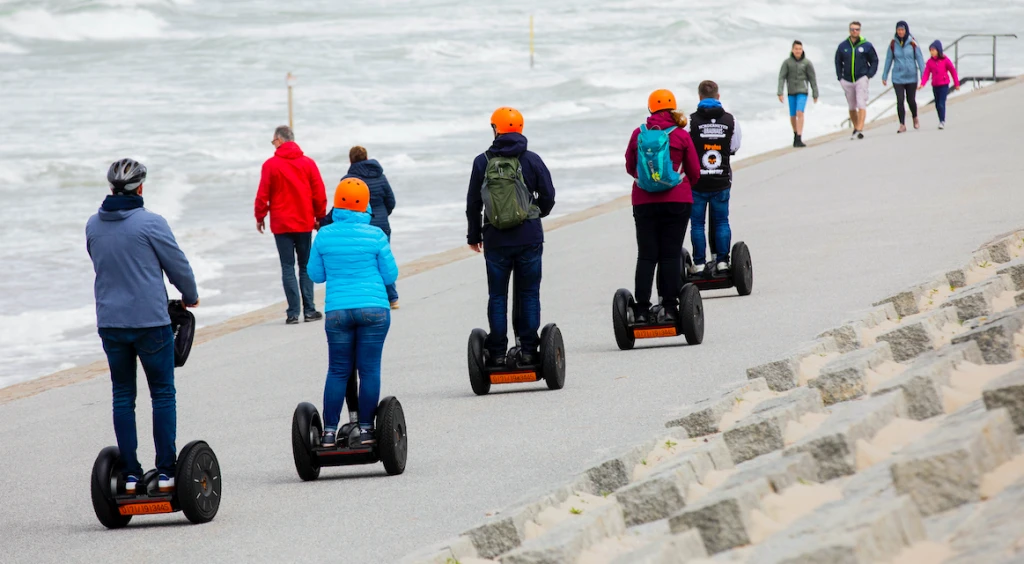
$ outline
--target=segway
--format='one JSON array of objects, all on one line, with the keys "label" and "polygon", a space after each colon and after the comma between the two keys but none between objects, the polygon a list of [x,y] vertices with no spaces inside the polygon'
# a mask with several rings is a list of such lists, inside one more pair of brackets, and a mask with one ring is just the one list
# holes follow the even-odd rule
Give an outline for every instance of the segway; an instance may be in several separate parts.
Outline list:
[{"label": "segway", "polygon": [[[539,352],[535,363],[527,364],[523,362],[521,346],[518,330],[520,314],[519,302],[514,297],[512,321],[516,344],[506,354],[506,366],[492,367],[490,363],[490,353],[484,348],[487,332],[479,328],[473,329],[469,337],[468,346],[468,370],[471,387],[476,395],[487,395],[492,385],[503,384],[530,383],[544,380],[550,390],[562,390],[565,380],[565,350],[561,332],[555,323],[546,324],[541,330]],[[515,295],[515,281],[513,281],[513,295]]]},{"label": "segway", "polygon": [[642,324],[635,322],[635,299],[628,289],[617,289],[613,299],[612,317],[615,340],[621,350],[633,349],[636,339],[666,338],[683,335],[688,345],[697,345],[702,342],[704,333],[704,318],[702,301],[699,290],[692,284],[683,284],[679,294],[679,312],[675,323],[667,323],[661,319],[663,310],[661,305],[652,306],[647,322]]},{"label": "segway", "polygon": [[222,487],[221,473],[216,455],[205,441],[197,440],[187,444],[178,455],[175,477],[176,489],[170,493],[160,493],[158,486],[158,470],[150,470],[137,485],[137,493],[126,494],[122,463],[118,447],[109,446],[101,450],[93,466],[91,481],[91,497],[94,510],[99,521],[109,529],[124,528],[134,516],[170,513],[181,511],[190,522],[198,524],[209,522],[216,516],[221,501]]},{"label": "segway", "polygon": [[717,270],[712,262],[706,266],[704,272],[694,275],[690,273],[690,269],[693,265],[693,261],[689,252],[684,248],[682,252],[682,284],[693,283],[700,291],[735,287],[739,295],[744,296],[751,294],[753,282],[753,272],[749,249],[743,241],[733,244],[731,255],[731,262],[728,269],[721,271]]},{"label": "segway", "polygon": [[[364,445],[358,443],[358,423],[348,423],[338,428],[336,445],[328,447],[322,445],[323,425],[316,407],[307,402],[300,403],[294,412],[292,426],[292,447],[295,466],[299,477],[306,482],[318,479],[322,467],[374,464],[382,462],[387,475],[399,475],[405,471],[407,458],[407,431],[403,408],[395,397],[388,396],[381,400],[375,413],[375,445]],[[347,398],[350,411],[358,409],[350,392]],[[354,375],[349,378],[349,383],[356,379]]]}]

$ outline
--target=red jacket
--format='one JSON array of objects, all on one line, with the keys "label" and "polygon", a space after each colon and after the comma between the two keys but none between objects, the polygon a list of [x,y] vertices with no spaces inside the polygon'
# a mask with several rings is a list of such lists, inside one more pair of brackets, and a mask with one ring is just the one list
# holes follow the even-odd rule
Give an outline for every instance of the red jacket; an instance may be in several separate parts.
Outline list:
[{"label": "red jacket", "polygon": [[[695,184],[700,177],[700,164],[690,134],[679,126],[669,136],[670,154],[675,170],[685,172],[685,178],[676,186],[666,191],[654,193],[645,191],[634,181],[632,189],[632,206],[655,203],[693,203],[691,184]],[[634,131],[629,142],[625,156],[627,172],[635,179],[637,175],[637,162],[638,158],[637,147],[640,130],[638,126]],[[667,129],[677,125],[669,111],[661,111],[647,117],[647,128]]]},{"label": "red jacket", "polygon": [[270,227],[273,234],[311,232],[317,220],[323,218],[326,213],[326,199],[325,188],[319,171],[312,158],[306,157],[295,142],[286,142],[279,146],[274,155],[263,164],[260,184],[255,201],[255,218],[261,222],[269,212],[271,216]]}]

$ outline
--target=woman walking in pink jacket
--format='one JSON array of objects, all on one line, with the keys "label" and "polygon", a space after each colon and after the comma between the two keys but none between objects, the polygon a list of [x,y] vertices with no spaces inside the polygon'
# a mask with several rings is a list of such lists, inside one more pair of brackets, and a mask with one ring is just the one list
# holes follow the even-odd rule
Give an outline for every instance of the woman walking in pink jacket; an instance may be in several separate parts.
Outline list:
[{"label": "woman walking in pink jacket", "polygon": [[939,119],[939,130],[944,129],[946,113],[946,100],[949,93],[951,78],[956,91],[960,90],[960,81],[955,67],[952,61],[944,55],[942,45],[939,40],[935,40],[930,46],[929,50],[931,56],[925,66],[921,84],[918,90],[923,89],[931,76],[932,82],[932,87],[936,109]]}]

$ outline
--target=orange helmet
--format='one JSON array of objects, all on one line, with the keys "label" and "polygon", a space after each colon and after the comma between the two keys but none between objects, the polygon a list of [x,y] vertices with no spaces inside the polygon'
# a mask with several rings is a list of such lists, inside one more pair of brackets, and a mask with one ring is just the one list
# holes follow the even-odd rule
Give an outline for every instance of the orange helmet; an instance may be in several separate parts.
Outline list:
[{"label": "orange helmet", "polygon": [[675,96],[672,92],[666,89],[660,89],[651,93],[648,100],[648,108],[651,113],[663,110],[674,110],[677,108]]},{"label": "orange helmet", "polygon": [[338,209],[344,209],[364,213],[366,212],[369,202],[369,189],[367,185],[363,180],[356,178],[346,178],[341,180],[336,189],[334,196],[334,207]]},{"label": "orange helmet", "polygon": [[501,107],[494,111],[491,117],[491,124],[494,128],[497,134],[514,133],[522,133],[524,125],[524,120],[522,114],[516,109],[509,107]]}]

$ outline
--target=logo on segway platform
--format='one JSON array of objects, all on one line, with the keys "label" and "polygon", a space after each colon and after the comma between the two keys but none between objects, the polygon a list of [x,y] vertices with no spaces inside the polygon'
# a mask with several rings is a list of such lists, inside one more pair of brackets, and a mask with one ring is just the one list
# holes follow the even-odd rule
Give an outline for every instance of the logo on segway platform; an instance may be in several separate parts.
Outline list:
[{"label": "logo on segway platform", "polygon": [[705,169],[711,170],[720,168],[722,165],[722,154],[717,150],[712,149],[705,152],[702,158],[702,162]]},{"label": "logo on segway platform", "polygon": [[119,507],[119,513],[124,516],[169,513],[173,511],[170,502],[165,501],[159,502],[151,502],[126,504]]},{"label": "logo on segway platform", "polygon": [[528,371],[527,372],[499,373],[491,374],[490,379],[492,384],[500,384],[521,383],[534,382],[538,380],[536,372]]},{"label": "logo on segway platform", "polygon": [[676,328],[673,326],[664,326],[662,327],[640,328],[634,329],[634,338],[639,339],[653,338],[670,337],[674,337],[678,335]]}]

